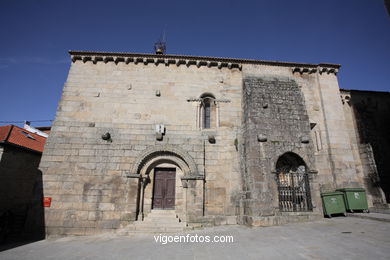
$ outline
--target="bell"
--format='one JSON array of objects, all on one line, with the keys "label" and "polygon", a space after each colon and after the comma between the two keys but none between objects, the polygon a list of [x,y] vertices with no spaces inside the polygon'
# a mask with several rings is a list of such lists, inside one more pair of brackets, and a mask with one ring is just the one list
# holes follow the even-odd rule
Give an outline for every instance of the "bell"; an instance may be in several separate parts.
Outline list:
[{"label": "bell", "polygon": [[156,54],[163,54],[163,50],[161,48],[157,48],[156,50]]}]

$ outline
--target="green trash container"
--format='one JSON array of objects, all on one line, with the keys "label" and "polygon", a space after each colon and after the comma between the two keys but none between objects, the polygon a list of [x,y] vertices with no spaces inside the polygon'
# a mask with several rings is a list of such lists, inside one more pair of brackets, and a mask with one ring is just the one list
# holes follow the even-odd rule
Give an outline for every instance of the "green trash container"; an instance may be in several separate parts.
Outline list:
[{"label": "green trash container", "polygon": [[341,188],[343,189],[338,189],[335,191],[339,191],[344,193],[344,197],[346,208],[349,212],[354,212],[354,210],[361,210],[368,213],[369,212],[368,207],[367,199],[365,191],[363,188]]},{"label": "green trash container", "polygon": [[341,192],[336,192],[325,192],[320,194],[322,198],[324,215],[329,217],[330,219],[332,214],[342,214],[346,217],[346,210],[344,198],[344,194]]}]

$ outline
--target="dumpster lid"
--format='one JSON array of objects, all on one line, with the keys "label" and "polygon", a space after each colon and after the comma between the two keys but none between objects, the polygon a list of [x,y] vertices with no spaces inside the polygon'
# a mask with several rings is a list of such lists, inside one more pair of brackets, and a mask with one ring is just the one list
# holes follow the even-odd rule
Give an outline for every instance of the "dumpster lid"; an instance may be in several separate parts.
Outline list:
[{"label": "dumpster lid", "polygon": [[321,194],[322,198],[324,196],[329,196],[340,195],[344,195],[343,192],[337,191],[333,192],[322,192]]},{"label": "dumpster lid", "polygon": [[336,189],[336,191],[345,192],[363,192],[366,190],[363,188],[342,188],[340,189]]}]

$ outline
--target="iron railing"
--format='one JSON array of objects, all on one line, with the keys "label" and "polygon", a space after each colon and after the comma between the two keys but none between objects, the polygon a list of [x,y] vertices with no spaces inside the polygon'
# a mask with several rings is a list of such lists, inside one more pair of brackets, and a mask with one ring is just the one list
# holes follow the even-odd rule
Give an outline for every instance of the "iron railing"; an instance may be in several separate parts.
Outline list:
[{"label": "iron railing", "polygon": [[293,212],[312,211],[312,207],[308,174],[306,172],[296,171],[298,172],[284,171],[280,170],[277,174],[277,179],[279,198],[279,205],[280,211],[287,212]]}]

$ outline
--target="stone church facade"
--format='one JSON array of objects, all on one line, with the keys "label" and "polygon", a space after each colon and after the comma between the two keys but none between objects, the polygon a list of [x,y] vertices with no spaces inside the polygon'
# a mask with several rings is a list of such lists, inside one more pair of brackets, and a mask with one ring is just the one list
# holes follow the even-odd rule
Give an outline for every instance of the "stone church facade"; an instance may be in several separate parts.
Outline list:
[{"label": "stone church facade", "polygon": [[[385,205],[386,199],[381,185],[373,184],[372,178],[379,178],[372,149],[361,144],[350,91],[340,91],[336,75],[340,66],[333,64],[307,64],[254,60],[153,54],[85,52],[70,51],[72,62],[49,138],[46,143],[40,166],[43,176],[44,196],[53,199],[50,207],[45,208],[45,222],[47,235],[81,235],[115,231],[146,219],[155,210],[171,211],[186,227],[232,224],[263,226],[318,219],[323,217],[320,192],[342,187],[363,187],[367,189],[370,207]],[[390,100],[386,93],[385,103]]]}]

